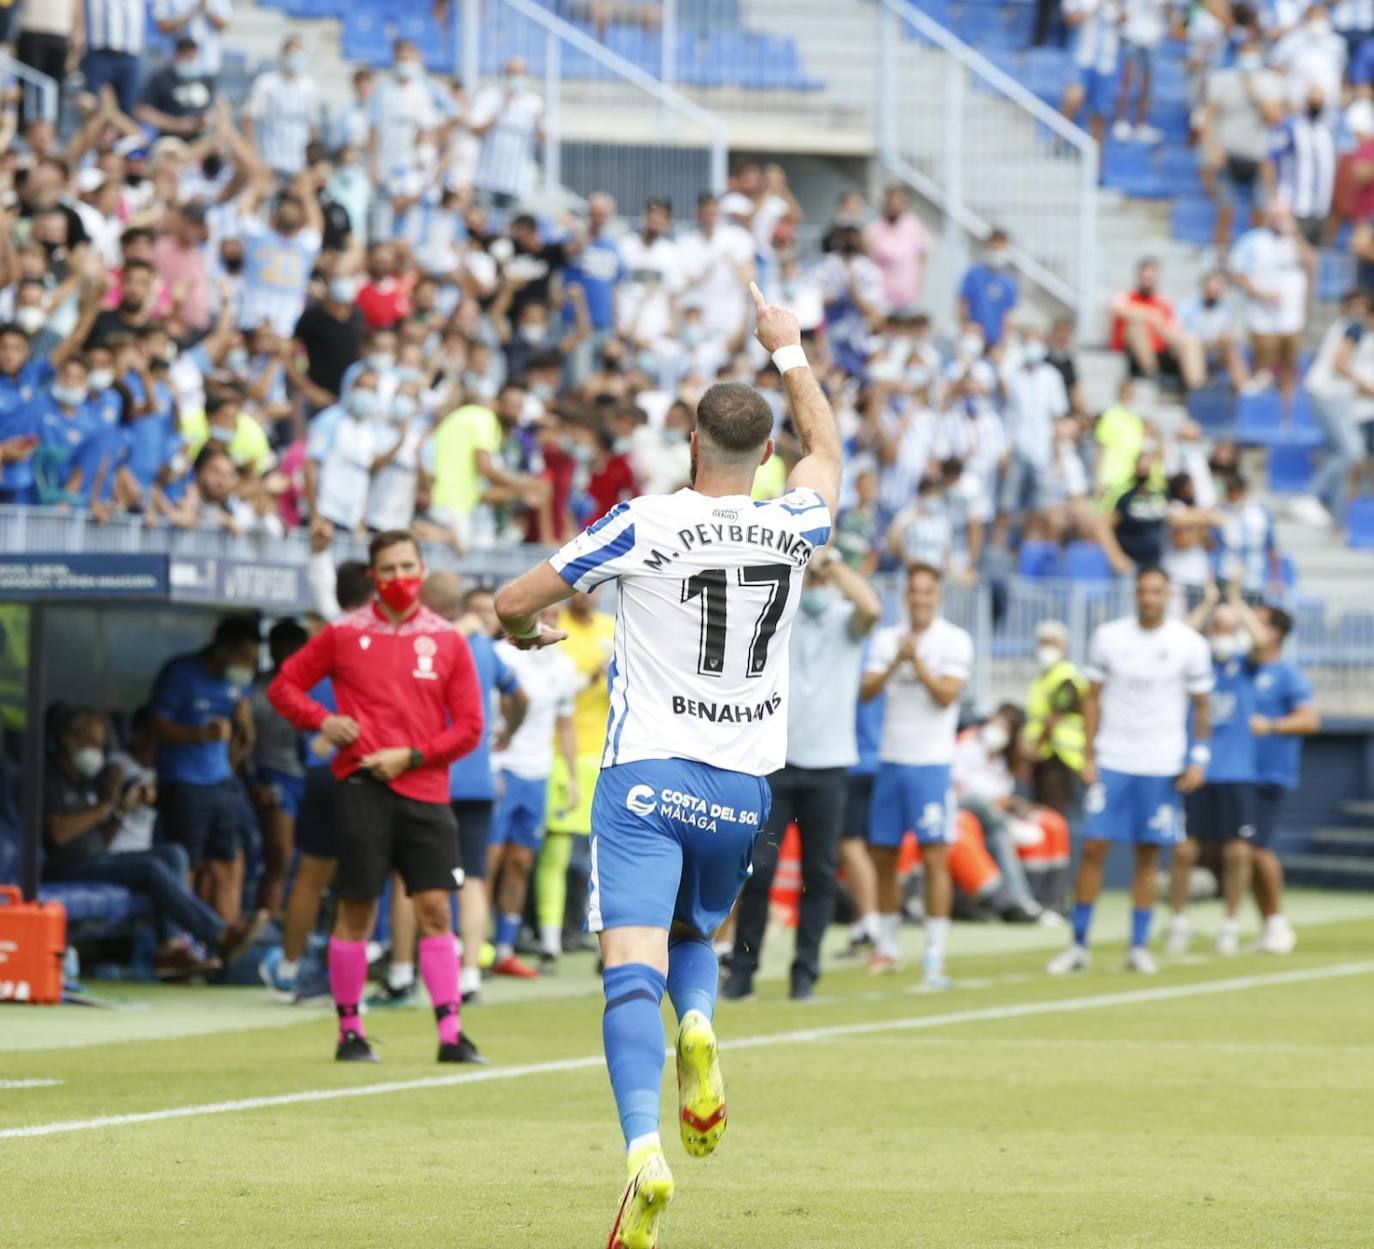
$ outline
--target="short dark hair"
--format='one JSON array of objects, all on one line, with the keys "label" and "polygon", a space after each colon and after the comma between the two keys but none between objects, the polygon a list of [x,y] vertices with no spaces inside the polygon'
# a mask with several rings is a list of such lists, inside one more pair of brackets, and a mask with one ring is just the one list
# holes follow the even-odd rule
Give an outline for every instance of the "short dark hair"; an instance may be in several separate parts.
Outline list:
[{"label": "short dark hair", "polygon": [[345,611],[355,610],[366,604],[371,596],[371,584],[368,577],[368,566],[361,561],[351,560],[342,562],[336,566],[335,596],[340,608]]},{"label": "short dark hair", "polygon": [[395,529],[381,532],[374,536],[368,544],[369,567],[375,567],[379,554],[386,549],[404,543],[409,543],[414,547],[416,554],[420,554],[419,542],[411,531],[407,529]]},{"label": "short dark hair", "polygon": [[671,200],[664,198],[650,198],[646,203],[646,216],[648,212],[656,209],[664,212],[671,217],[672,213],[672,207]]},{"label": "short dark hair", "polygon": [[728,382],[712,385],[699,401],[697,411],[697,430],[708,438],[711,444],[728,454],[741,454],[762,448],[772,434],[774,417],[771,407],[754,388],[744,383]]},{"label": "short dark hair", "polygon": [[473,601],[481,596],[492,596],[495,592],[492,587],[484,585],[477,585],[467,590],[463,596],[462,601],[463,610],[469,609]]},{"label": "short dark hair", "polygon": [[127,277],[128,274],[137,271],[146,271],[151,274],[155,272],[154,267],[150,262],[134,259],[126,262],[123,268],[123,274]]},{"label": "short dark hair", "polygon": [[943,580],[943,575],[940,569],[933,565],[925,562],[915,562],[907,568],[907,580],[908,584],[918,575],[925,575],[931,577],[937,584],[941,584]]},{"label": "short dark hair", "polygon": [[513,217],[510,223],[511,229],[538,230],[538,225],[537,220],[534,216],[527,213],[523,213]]},{"label": "short dark hair", "polygon": [[208,442],[197,454],[192,466],[194,473],[199,473],[201,469],[214,460],[221,458],[228,460],[232,464],[232,458],[224,447],[213,442]]},{"label": "short dark hair", "polygon": [[274,663],[280,663],[306,644],[308,635],[304,627],[294,618],[284,618],[273,625],[268,635],[268,647]]},{"label": "short dark hair", "polygon": [[1294,622],[1290,613],[1280,606],[1269,604],[1267,608],[1267,622],[1270,628],[1279,634],[1280,640],[1287,638],[1292,630]]},{"label": "short dark hair", "polygon": [[29,335],[18,323],[12,322],[0,323],[0,338],[7,336],[16,336],[22,338],[26,344],[29,342]]},{"label": "short dark hair", "polygon": [[1148,564],[1137,567],[1135,581],[1137,585],[1149,576],[1159,576],[1167,583],[1171,582],[1169,575],[1162,566],[1154,564]]},{"label": "short dark hair", "polygon": [[212,646],[219,648],[235,648],[251,643],[257,645],[260,641],[260,624],[257,616],[245,614],[234,614],[222,618],[217,625],[212,640]]}]

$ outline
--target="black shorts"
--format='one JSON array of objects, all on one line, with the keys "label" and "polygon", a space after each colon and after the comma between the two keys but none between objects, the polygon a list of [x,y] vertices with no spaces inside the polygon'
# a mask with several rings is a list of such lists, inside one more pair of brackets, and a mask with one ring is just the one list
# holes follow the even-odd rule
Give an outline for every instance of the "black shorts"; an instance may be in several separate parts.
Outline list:
[{"label": "black shorts", "polygon": [[336,855],[335,818],[335,803],[336,785],[331,769],[325,765],[306,768],[305,790],[296,824],[296,844],[301,853],[322,859],[334,859]]},{"label": "black shorts", "polygon": [[235,780],[208,785],[168,782],[159,786],[158,795],[159,837],[163,840],[182,846],[186,851],[193,868],[207,860],[233,861],[255,835],[256,821],[242,788]]},{"label": "black shorts", "polygon": [[[1181,363],[1171,347],[1166,346],[1155,353],[1159,376],[1178,379],[1182,376]],[[1148,376],[1127,345],[1125,352],[1127,359],[1129,377],[1138,380]]]},{"label": "black shorts", "polygon": [[841,839],[868,840],[870,804],[875,780],[875,775],[850,773],[847,779],[847,790],[844,819],[842,826]]},{"label": "black shorts", "polygon": [[1251,843],[1254,848],[1270,850],[1278,831],[1278,824],[1286,792],[1282,786],[1265,784],[1256,786],[1254,790],[1254,835]]},{"label": "black shorts", "polygon": [[492,800],[456,800],[451,803],[452,810],[457,822],[460,859],[465,879],[485,880],[488,855],[488,847],[494,804]]},{"label": "black shorts", "polygon": [[335,825],[338,868],[334,887],[340,897],[350,900],[372,900],[382,895],[390,872],[398,871],[409,895],[431,890],[456,891],[461,882],[457,833],[449,803],[427,803],[400,796],[386,784],[357,771],[336,785]]},{"label": "black shorts", "polygon": [[1188,836],[1204,842],[1223,842],[1240,839],[1250,841],[1254,835],[1254,787],[1250,783],[1207,783],[1185,799],[1186,825]]}]

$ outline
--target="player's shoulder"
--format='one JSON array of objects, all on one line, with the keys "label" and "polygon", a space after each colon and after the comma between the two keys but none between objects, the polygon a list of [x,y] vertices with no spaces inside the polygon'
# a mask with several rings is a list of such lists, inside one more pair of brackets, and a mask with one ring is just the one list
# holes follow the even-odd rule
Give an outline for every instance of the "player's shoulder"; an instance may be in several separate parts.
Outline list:
[{"label": "player's shoulder", "polygon": [[329,630],[343,633],[371,631],[378,623],[376,614],[371,602],[342,615],[328,625]]},{"label": "player's shoulder", "polygon": [[963,649],[972,650],[973,640],[969,631],[942,616],[937,616],[932,623],[936,639],[944,646],[950,649]]}]

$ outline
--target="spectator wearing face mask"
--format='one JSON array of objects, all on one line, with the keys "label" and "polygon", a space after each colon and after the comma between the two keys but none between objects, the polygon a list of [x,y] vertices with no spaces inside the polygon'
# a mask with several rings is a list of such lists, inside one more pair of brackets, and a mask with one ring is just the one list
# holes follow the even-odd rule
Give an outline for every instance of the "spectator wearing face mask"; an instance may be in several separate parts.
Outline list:
[{"label": "spectator wearing face mask", "polygon": [[1272,173],[1267,166],[1271,128],[1282,121],[1284,88],[1282,76],[1265,67],[1263,47],[1259,39],[1248,33],[1238,48],[1232,67],[1219,70],[1209,77],[1199,143],[1215,186],[1218,208],[1214,243],[1219,253],[1229,246],[1236,208],[1256,216],[1266,204]]},{"label": "spectator wearing face mask", "polygon": [[415,514],[417,494],[428,491],[430,478],[423,462],[429,427],[421,405],[421,387],[413,381],[403,381],[398,386],[383,418],[374,418],[371,424],[371,444],[374,453],[364,521],[373,533],[408,527]]},{"label": "spectator wearing face mask", "polygon": [[1187,602],[1214,580],[1208,544],[1211,530],[1222,522],[1222,514],[1213,508],[1200,506],[1195,481],[1189,473],[1179,471],[1168,480],[1168,515],[1167,546],[1162,565],[1170,580],[1184,595]]},{"label": "spectator wearing face mask", "polygon": [[[393,71],[379,80],[371,97],[370,131],[368,137],[368,161],[373,184],[390,185],[422,170],[433,154],[433,142],[443,120],[436,104],[436,94],[426,76],[420,49],[408,40],[398,40],[395,45]],[[390,204],[384,198],[379,205],[383,210],[374,224],[373,237],[387,237],[390,232]]]},{"label": "spectator wearing face mask", "polygon": [[1169,509],[1156,449],[1139,456],[1132,482],[1116,500],[1103,528],[1103,544],[1115,570],[1122,574],[1141,569],[1159,569],[1163,561]]},{"label": "spectator wearing face mask", "polygon": [[243,409],[243,403],[239,394],[226,392],[207,399],[205,411],[205,424],[202,430],[193,419],[183,421],[183,431],[186,437],[188,454],[194,459],[205,445],[215,445],[224,449],[237,469],[253,477],[258,477],[270,470],[276,458],[262,425]]},{"label": "spectator wearing face mask", "polygon": [[207,963],[194,959],[179,943],[164,939],[154,956],[154,969],[159,975],[180,976],[211,970],[222,959],[229,962],[262,934],[266,917],[230,924],[186,887],[186,856],[179,845],[172,844],[117,850],[117,843],[128,823],[157,800],[157,788],[108,758],[109,733],[104,717],[89,708],[68,712],[59,726],[57,751],[44,775],[45,880],[115,883],[150,898],[161,928],[183,931],[205,944],[217,960]]},{"label": "spectator wearing face mask", "polygon": [[1019,287],[1015,275],[1009,271],[1010,257],[1008,235],[1000,229],[994,229],[985,240],[982,260],[969,268],[961,283],[959,295],[959,316],[963,325],[976,324],[980,331],[986,348],[995,347],[1001,340],[1007,319],[1019,301]]},{"label": "spectator wearing face mask", "polygon": [[264,162],[279,178],[293,178],[305,169],[307,148],[314,135],[320,110],[315,81],[308,75],[302,41],[292,35],[283,42],[277,66],[264,72],[254,81],[244,111],[244,134],[257,148]]},{"label": "spectator wearing face mask", "polygon": [[1271,157],[1277,165],[1277,187],[1280,200],[1293,211],[1300,236],[1311,246],[1320,247],[1325,239],[1336,183],[1337,159],[1336,143],[1321,87],[1313,86],[1309,90],[1301,112],[1292,113],[1271,135]]},{"label": "spectator wearing face mask", "polygon": [[866,227],[863,236],[868,254],[883,274],[885,304],[895,314],[912,315],[921,303],[926,265],[931,249],[931,241],[925,228],[909,208],[909,201],[905,188],[894,184],[885,189],[880,216]]},{"label": "spectator wearing face mask", "polygon": [[1249,384],[1251,390],[1258,390],[1276,380],[1285,408],[1290,410],[1299,370],[1302,336],[1306,324],[1308,291],[1315,274],[1316,258],[1298,233],[1292,212],[1281,202],[1268,209],[1263,225],[1243,234],[1232,250],[1229,266],[1232,280],[1245,296],[1244,314],[1257,369]]},{"label": "spectator wearing face mask", "polygon": [[887,311],[882,270],[865,253],[862,233],[856,226],[838,225],[831,229],[823,244],[826,253],[808,275],[808,280],[818,291],[823,301],[826,337],[831,355],[837,365],[850,373],[862,373],[867,358],[873,334],[882,328]]},{"label": "spectator wearing face mask", "polygon": [[638,346],[646,346],[668,336],[675,321],[674,312],[678,267],[677,246],[668,236],[672,226],[671,205],[665,200],[650,200],[646,206],[641,231],[623,237],[618,244],[625,277],[618,289],[617,312],[617,331]]},{"label": "spectator wearing face mask", "polygon": [[173,58],[150,76],[143,90],[143,100],[134,115],[138,121],[163,135],[191,139],[199,137],[207,127],[207,116],[214,100],[214,80],[203,72],[199,48],[193,39],[183,36],[176,40]]},{"label": "spectator wearing face mask", "polygon": [[1090,683],[1069,658],[1069,633],[1066,625],[1057,620],[1044,620],[1037,627],[1035,636],[1037,673],[1027,692],[1026,719],[1021,736],[1021,749],[1031,763],[1031,790],[1034,801],[1067,816],[1076,810],[1081,792],[1080,776],[1085,762],[1086,737],[1082,708]]},{"label": "spectator wearing face mask", "polygon": [[1111,348],[1126,354],[1131,376],[1157,380],[1162,377],[1179,379],[1188,391],[1199,387],[1205,381],[1205,365],[1201,344],[1180,325],[1172,303],[1158,291],[1159,270],[1157,261],[1148,257],[1138,263],[1134,288],[1115,297],[1111,302],[1112,321]]},{"label": "spectator wearing face mask", "polygon": [[301,315],[294,329],[294,340],[306,358],[306,370],[293,372],[293,381],[304,391],[309,402],[318,410],[333,404],[342,393],[344,375],[361,357],[364,326],[363,316],[355,303],[360,288],[356,275],[337,272],[327,282],[325,299],[311,302]]},{"label": "spectator wearing face mask", "polygon": [[1216,558],[1219,579],[1225,583],[1237,582],[1252,602],[1267,594],[1282,597],[1281,564],[1273,519],[1266,506],[1250,494],[1248,481],[1238,470],[1229,474],[1224,481],[1224,497],[1218,534],[1220,540]]},{"label": "spectator wearing face mask", "polygon": [[524,59],[515,56],[506,63],[503,82],[482,91],[474,102],[467,128],[482,141],[474,185],[477,192],[498,210],[503,210],[529,197],[533,190],[536,152],[544,137],[544,100],[533,88]]},{"label": "spectator wearing face mask", "polygon": [[159,672],[149,701],[158,742],[159,812],[166,837],[184,846],[194,871],[200,873],[198,891],[228,924],[239,919],[242,889],[242,849],[251,830],[252,814],[233,777],[253,747],[253,722],[247,696],[256,671],[259,636],[257,619],[247,616],[229,616],[220,622],[208,647],[170,660]]},{"label": "spectator wearing face mask", "polygon": [[895,516],[887,531],[886,544],[889,553],[905,568],[926,565],[944,571],[949,567],[953,546],[953,528],[948,510],[945,505],[943,481],[938,476],[926,475],[920,482],[914,502]]},{"label": "spectator wearing face mask", "polygon": [[1226,297],[1227,283],[1226,275],[1218,270],[1204,274],[1199,295],[1184,305],[1179,314],[1179,322],[1184,331],[1199,343],[1203,351],[1208,379],[1225,377],[1236,391],[1242,390],[1249,382],[1249,368],[1240,348],[1240,331],[1235,311]]},{"label": "spectator wearing face mask", "polygon": [[1134,483],[1136,467],[1145,444],[1148,426],[1138,414],[1134,405],[1135,384],[1128,378],[1119,383],[1116,403],[1101,414],[1094,426],[1093,435],[1098,448],[1096,475],[1096,486],[1105,503],[1111,504]]},{"label": "spectator wearing face mask", "polygon": [[1006,400],[1004,416],[1011,448],[1011,459],[1003,485],[1001,508],[1004,524],[1025,516],[1038,517],[1046,508],[1045,484],[1052,461],[1055,422],[1069,414],[1069,404],[1061,373],[1046,360],[1045,341],[1037,330],[1022,333],[1019,361],[1011,364],[1003,371],[1002,384]]},{"label": "spectator wearing face mask", "polygon": [[374,457],[373,424],[382,415],[384,402],[379,393],[380,380],[376,372],[366,365],[358,372],[343,399],[320,413],[311,423],[307,445],[306,495],[314,529],[332,533],[335,528],[352,533],[360,527],[365,513]]}]

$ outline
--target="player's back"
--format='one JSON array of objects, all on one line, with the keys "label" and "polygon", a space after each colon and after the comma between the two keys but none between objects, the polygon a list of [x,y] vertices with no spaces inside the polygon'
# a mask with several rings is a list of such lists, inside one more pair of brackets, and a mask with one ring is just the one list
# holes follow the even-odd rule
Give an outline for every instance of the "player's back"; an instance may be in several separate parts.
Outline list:
[{"label": "player's back", "polygon": [[553,559],[555,567],[577,589],[589,589],[613,577],[618,580],[616,635],[609,675],[611,709],[602,767],[649,759],[683,758],[734,771],[762,776],[783,766],[786,752],[789,637],[806,566],[815,550],[830,538],[830,511],[816,491],[795,489],[777,500],[756,501],[744,496],[711,497],[686,488],[672,495],[641,497],[620,505]]}]

